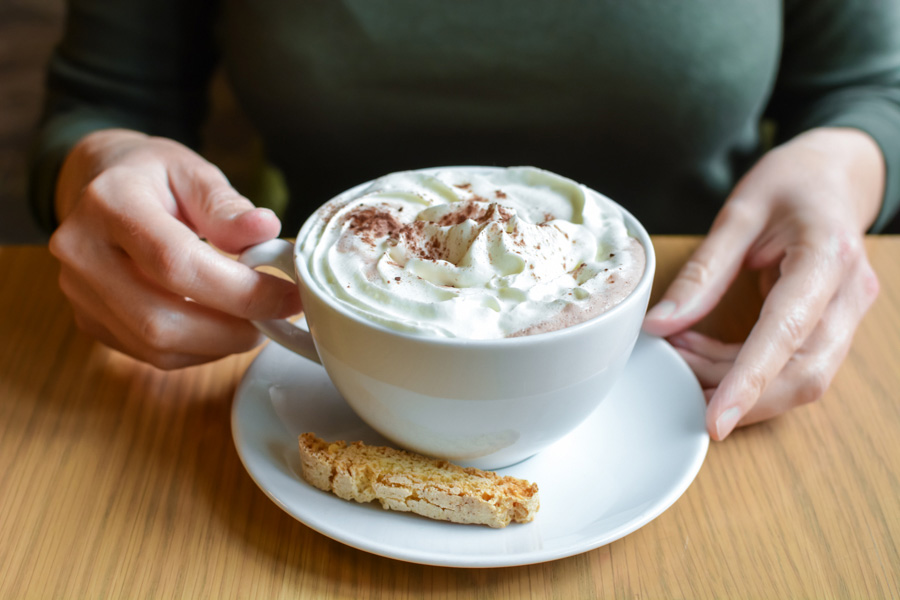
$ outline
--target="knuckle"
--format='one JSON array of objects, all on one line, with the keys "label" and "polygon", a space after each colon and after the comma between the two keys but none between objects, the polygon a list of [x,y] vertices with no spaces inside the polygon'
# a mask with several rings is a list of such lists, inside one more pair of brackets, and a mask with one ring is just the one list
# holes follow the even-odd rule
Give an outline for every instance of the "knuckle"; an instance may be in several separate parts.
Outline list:
[{"label": "knuckle", "polygon": [[117,166],[108,169],[98,175],[87,184],[79,196],[77,210],[82,213],[82,221],[90,220],[93,226],[99,226],[111,231],[121,230],[127,235],[133,237],[139,235],[140,230],[134,216],[129,208],[133,199],[144,194],[148,189],[146,180],[125,167]]},{"label": "knuckle", "polygon": [[178,328],[169,314],[163,311],[150,311],[141,316],[136,323],[137,332],[140,338],[155,354],[163,355],[168,353],[177,346],[178,336]]},{"label": "knuckle", "polygon": [[747,366],[743,371],[742,376],[744,388],[750,391],[755,399],[761,398],[768,385],[769,377],[759,367],[753,366]]},{"label": "knuckle", "polygon": [[204,200],[211,211],[224,210],[241,203],[241,199],[233,189],[225,186],[215,186],[206,193]]},{"label": "knuckle", "polygon": [[57,259],[63,268],[70,268],[79,272],[85,271],[89,266],[101,244],[99,240],[87,237],[79,231],[79,228],[67,221],[57,228],[50,237],[48,243],[48,250],[53,257]]},{"label": "knuckle", "polygon": [[252,203],[248,200],[239,194],[226,182],[221,185],[212,186],[203,197],[203,201],[209,214],[222,214],[226,215],[252,208]]},{"label": "knuckle", "polygon": [[49,252],[56,258],[61,261],[64,261],[70,254],[68,250],[70,245],[68,229],[65,225],[61,225],[51,236],[48,243]]},{"label": "knuckle", "polygon": [[863,238],[860,235],[853,231],[842,228],[836,235],[839,249],[842,254],[857,258],[861,256],[864,252]]},{"label": "knuckle", "polygon": [[807,238],[792,249],[793,260],[805,261],[809,264],[832,269],[836,264],[842,269],[850,268],[858,263],[860,259],[864,257],[864,248],[861,236],[839,223],[825,225],[820,230],[809,234]]},{"label": "knuckle", "polygon": [[864,266],[863,281],[863,291],[867,300],[869,305],[875,301],[880,292],[880,283],[876,274],[867,261]]},{"label": "knuckle", "polygon": [[828,374],[828,370],[821,365],[813,364],[805,368],[794,395],[794,404],[798,406],[812,403],[821,399],[825,394],[830,384],[830,378]]},{"label": "knuckle", "polygon": [[857,263],[864,254],[864,250],[861,237],[854,233],[842,228],[832,232],[830,237],[831,245],[838,261],[843,265],[849,266]]},{"label": "knuckle", "polygon": [[866,256],[862,255],[857,264],[857,275],[858,289],[867,309],[876,300],[881,290],[881,284],[877,274]]},{"label": "knuckle", "polygon": [[806,313],[804,309],[798,307],[782,317],[779,325],[783,334],[782,338],[790,351],[799,347],[802,342],[807,337],[809,328],[807,324]]},{"label": "knuckle", "polygon": [[98,174],[87,183],[81,193],[82,201],[89,201],[89,202],[101,200],[106,197],[106,193],[109,187],[110,179],[114,179],[117,171],[114,167]]},{"label": "knuckle", "polygon": [[81,192],[79,200],[79,204],[85,206],[90,209],[99,209],[105,211],[110,211],[116,208],[116,194],[111,191],[115,189],[117,181],[120,177],[120,168],[114,167],[99,174],[90,181]]},{"label": "knuckle", "polygon": [[704,262],[695,258],[690,258],[684,265],[679,276],[680,281],[700,287],[704,286],[711,279],[711,271],[708,265]]},{"label": "knuckle", "polygon": [[773,339],[776,348],[788,356],[793,355],[807,338],[816,323],[810,317],[810,307],[804,303],[798,302],[785,313],[778,307],[764,306],[760,313],[759,322],[763,321],[775,324]]}]

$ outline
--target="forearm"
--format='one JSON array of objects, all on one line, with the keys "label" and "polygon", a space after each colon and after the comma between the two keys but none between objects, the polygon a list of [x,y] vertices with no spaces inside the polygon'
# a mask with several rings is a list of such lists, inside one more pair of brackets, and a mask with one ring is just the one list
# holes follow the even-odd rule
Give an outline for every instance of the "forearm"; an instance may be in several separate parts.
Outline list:
[{"label": "forearm", "polygon": [[[790,140],[803,132],[819,128],[837,129],[850,128],[866,133],[872,143],[847,137],[848,151],[871,161],[872,150],[864,147],[874,143],[881,161],[882,200],[876,217],[869,222],[869,231],[880,231],[900,209],[900,35],[900,2],[845,2],[841,0],[786,0],[782,58],[777,83],[766,115],[776,123],[780,141]],[[845,156],[852,164],[847,172],[857,172],[856,158]],[[878,181],[879,177],[863,173],[863,180]],[[840,142],[828,152],[841,154]]]}]

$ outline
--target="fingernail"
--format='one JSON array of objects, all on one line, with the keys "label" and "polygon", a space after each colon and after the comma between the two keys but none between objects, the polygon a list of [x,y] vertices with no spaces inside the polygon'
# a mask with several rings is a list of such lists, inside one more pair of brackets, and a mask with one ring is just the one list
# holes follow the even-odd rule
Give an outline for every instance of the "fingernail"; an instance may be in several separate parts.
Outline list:
[{"label": "fingernail", "polygon": [[242,208],[228,214],[226,218],[229,220],[235,220],[243,217],[246,215],[259,215],[265,212],[272,212],[269,208],[255,207],[251,207],[249,208]]},{"label": "fingernail", "polygon": [[741,417],[740,410],[736,407],[731,407],[722,413],[716,421],[716,430],[718,439],[721,440],[725,438],[734,428]]},{"label": "fingernail", "polygon": [[644,318],[651,319],[659,319],[661,320],[666,319],[674,313],[677,306],[675,302],[668,300],[659,303],[649,310]]}]

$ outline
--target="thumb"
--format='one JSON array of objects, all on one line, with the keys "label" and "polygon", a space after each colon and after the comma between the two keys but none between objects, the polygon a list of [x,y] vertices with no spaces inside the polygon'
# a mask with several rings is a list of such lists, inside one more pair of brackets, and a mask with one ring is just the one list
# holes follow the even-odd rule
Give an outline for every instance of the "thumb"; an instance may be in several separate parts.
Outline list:
[{"label": "thumb", "polygon": [[712,311],[736,277],[752,244],[756,240],[764,220],[755,207],[729,200],[719,213],[708,235],[683,266],[658,303],[647,312],[643,327],[646,332],[665,337],[689,328]]},{"label": "thumb", "polygon": [[255,207],[251,201],[237,192],[218,168],[197,156],[197,164],[191,165],[180,164],[170,169],[170,186],[182,213],[196,233],[224,252],[236,254],[251,246],[279,236],[282,224],[271,209]]}]

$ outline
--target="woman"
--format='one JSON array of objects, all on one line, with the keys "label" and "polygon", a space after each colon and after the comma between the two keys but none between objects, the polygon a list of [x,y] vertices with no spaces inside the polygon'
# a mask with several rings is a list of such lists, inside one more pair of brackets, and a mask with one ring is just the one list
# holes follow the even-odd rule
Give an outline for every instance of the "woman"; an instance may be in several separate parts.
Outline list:
[{"label": "woman", "polygon": [[[236,194],[220,171],[193,152],[211,70],[221,63],[240,102],[264,139],[268,156],[285,174],[292,200],[283,220],[292,233],[310,210],[344,188],[389,171],[445,164],[533,164],[580,180],[622,202],[654,232],[710,232],[646,320],[646,331],[669,337],[694,370],[709,395],[708,428],[714,439],[724,439],[736,425],[757,422],[821,396],[847,352],[853,332],[879,288],[865,255],[862,235],[891,219],[900,199],[900,5],[813,0],[714,3],[697,0],[675,3],[582,1],[551,5],[496,0],[433,5],[407,1],[303,3],[159,0],[117,4],[72,0],[66,34],[50,65],[48,104],[33,171],[33,200],[46,228],[52,229],[51,250],[62,262],[60,281],[81,327],[109,345],[164,368],[178,367],[249,349],[260,340],[248,320],[284,316],[301,308],[292,286],[241,267],[201,241],[231,253],[280,234],[279,217]],[[713,309],[741,268],[758,269],[766,300],[756,325],[744,344],[724,344],[689,329]],[[775,128],[772,149],[761,133],[764,120]]]}]

